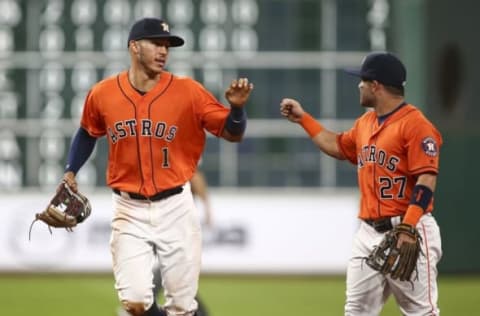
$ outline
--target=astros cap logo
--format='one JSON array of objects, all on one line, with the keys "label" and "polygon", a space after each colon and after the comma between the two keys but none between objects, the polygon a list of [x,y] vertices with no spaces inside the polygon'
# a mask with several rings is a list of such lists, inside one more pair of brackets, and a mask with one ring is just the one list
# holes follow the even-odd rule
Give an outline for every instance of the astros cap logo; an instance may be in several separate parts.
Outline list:
[{"label": "astros cap logo", "polygon": [[169,32],[169,27],[167,23],[163,22],[161,24],[163,31],[168,32]]}]

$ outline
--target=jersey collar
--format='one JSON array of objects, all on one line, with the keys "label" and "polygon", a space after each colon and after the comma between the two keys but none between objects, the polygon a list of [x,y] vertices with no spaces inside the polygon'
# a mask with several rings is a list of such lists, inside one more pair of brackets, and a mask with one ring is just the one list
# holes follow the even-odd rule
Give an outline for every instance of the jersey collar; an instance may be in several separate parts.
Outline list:
[{"label": "jersey collar", "polygon": [[406,105],[407,103],[404,101],[398,105],[394,110],[386,114],[379,116],[377,116],[378,124],[381,125],[387,118],[391,116]]},{"label": "jersey collar", "polygon": [[167,88],[171,81],[173,75],[169,72],[164,71],[160,77],[160,78],[156,85],[149,91],[143,94],[139,93],[131,84],[128,77],[128,71],[125,71],[119,74],[120,84],[123,91],[127,94],[130,99],[138,101],[144,99],[148,99],[153,98],[158,95]]}]

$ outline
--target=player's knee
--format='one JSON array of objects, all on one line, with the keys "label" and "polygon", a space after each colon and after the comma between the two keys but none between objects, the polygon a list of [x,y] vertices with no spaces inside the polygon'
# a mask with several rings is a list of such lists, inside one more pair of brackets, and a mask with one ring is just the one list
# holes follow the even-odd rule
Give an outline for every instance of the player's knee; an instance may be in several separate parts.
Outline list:
[{"label": "player's knee", "polygon": [[125,310],[133,316],[143,316],[145,313],[145,306],[143,302],[138,302],[122,301],[122,304]]},{"label": "player's knee", "polygon": [[368,304],[363,303],[359,302],[351,302],[351,301],[346,303],[345,308],[345,316],[354,316],[352,315],[358,316],[379,315],[380,311],[378,307],[381,309],[381,306],[371,306]]}]

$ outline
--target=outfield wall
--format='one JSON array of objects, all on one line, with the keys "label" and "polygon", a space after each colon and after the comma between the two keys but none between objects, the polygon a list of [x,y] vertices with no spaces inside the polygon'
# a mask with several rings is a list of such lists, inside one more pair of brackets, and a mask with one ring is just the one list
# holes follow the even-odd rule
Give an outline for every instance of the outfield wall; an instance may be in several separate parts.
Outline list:
[{"label": "outfield wall", "polygon": [[[204,229],[203,272],[212,273],[311,274],[344,273],[354,232],[358,224],[356,217],[358,199],[355,192],[345,191],[291,190],[222,190],[210,192],[212,201],[214,225],[212,229]],[[0,223],[0,272],[111,272],[111,261],[109,247],[111,208],[111,193],[106,191],[88,193],[93,209],[91,217],[71,233],[55,228],[51,236],[44,223],[37,222],[33,227],[31,241],[28,240],[28,231],[35,212],[41,210],[48,201],[48,193],[28,192],[1,196],[2,219]]]}]

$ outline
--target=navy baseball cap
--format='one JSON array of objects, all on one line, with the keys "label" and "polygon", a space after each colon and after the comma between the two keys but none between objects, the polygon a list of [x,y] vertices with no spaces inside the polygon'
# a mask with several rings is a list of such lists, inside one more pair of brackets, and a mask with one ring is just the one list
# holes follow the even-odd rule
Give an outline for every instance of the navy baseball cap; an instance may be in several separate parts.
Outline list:
[{"label": "navy baseball cap", "polygon": [[388,52],[375,52],[367,55],[362,62],[361,68],[357,69],[344,69],[349,74],[354,75],[367,80],[375,80],[385,85],[396,87],[404,87],[406,80],[406,69],[402,62],[394,55]]},{"label": "navy baseball cap", "polygon": [[175,35],[171,35],[169,29],[169,25],[163,20],[156,18],[144,18],[135,22],[132,27],[130,31],[128,39],[128,43],[132,40],[138,40],[143,39],[154,38],[167,39],[169,42],[171,47],[176,47],[184,45],[184,40],[180,37]]}]

